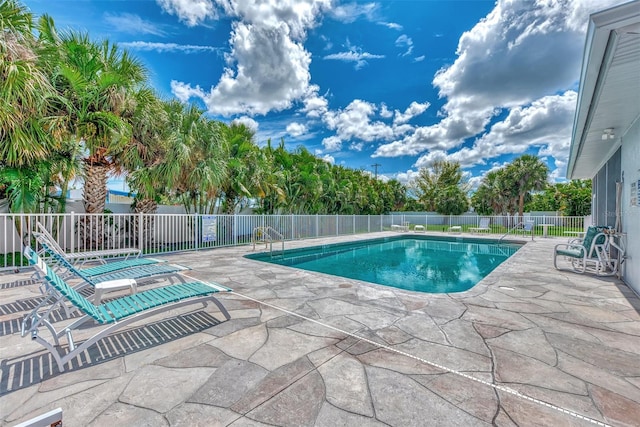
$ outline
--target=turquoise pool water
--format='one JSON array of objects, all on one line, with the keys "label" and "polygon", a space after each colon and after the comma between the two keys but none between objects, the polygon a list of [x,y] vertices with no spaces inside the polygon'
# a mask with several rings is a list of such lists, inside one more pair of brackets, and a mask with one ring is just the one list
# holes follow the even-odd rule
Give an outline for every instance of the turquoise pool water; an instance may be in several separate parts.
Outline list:
[{"label": "turquoise pool water", "polygon": [[455,238],[435,236],[403,236],[319,246],[283,251],[266,252],[246,255],[247,258],[379,284],[407,290],[434,293],[462,292],[471,288],[519,249],[522,245],[481,239]]}]

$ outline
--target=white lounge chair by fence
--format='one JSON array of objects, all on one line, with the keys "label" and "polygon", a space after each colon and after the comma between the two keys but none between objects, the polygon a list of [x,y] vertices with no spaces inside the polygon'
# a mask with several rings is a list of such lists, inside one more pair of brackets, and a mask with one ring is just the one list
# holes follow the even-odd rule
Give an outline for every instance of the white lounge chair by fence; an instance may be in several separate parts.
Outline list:
[{"label": "white lounge chair by fence", "polygon": [[485,218],[480,218],[479,225],[478,227],[470,227],[469,230],[471,233],[480,232],[490,232],[491,230],[489,226],[490,222],[490,218],[489,218],[483,217]]}]

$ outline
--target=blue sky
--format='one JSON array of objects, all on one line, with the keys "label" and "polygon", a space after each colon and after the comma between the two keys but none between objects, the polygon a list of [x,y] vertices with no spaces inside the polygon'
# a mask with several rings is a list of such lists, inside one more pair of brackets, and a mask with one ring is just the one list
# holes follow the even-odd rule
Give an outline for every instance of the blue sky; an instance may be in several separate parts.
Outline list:
[{"label": "blue sky", "polygon": [[87,31],[94,40],[107,39],[137,55],[150,70],[150,81],[161,96],[196,103],[208,111],[209,117],[227,122],[241,121],[255,130],[258,145],[283,138],[288,150],[303,145],[318,156],[338,165],[374,172],[376,164],[379,176],[407,182],[422,168],[439,159],[459,161],[474,187],[492,169],[499,168],[524,152],[536,155],[548,163],[553,180],[564,180],[589,14],[621,3],[613,0],[497,0],[412,0],[365,2],[318,0],[135,0],[125,1],[31,0],[23,2],[37,16],[47,12],[59,28]]}]

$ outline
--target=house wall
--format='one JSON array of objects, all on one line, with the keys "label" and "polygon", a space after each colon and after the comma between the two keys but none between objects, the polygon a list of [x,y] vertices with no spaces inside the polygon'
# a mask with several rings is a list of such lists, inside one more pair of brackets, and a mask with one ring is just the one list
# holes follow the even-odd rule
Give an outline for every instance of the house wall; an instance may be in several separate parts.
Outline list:
[{"label": "house wall", "polygon": [[622,149],[620,147],[616,152],[598,172],[593,179],[592,185],[593,203],[592,209],[593,225],[598,225],[614,227],[615,223],[616,202],[615,198],[616,192],[616,182],[621,181],[621,153]]},{"label": "house wall", "polygon": [[[621,158],[621,165],[623,185],[622,202],[622,221],[623,231],[627,233],[626,240],[626,252],[627,258],[623,270],[625,283],[634,289],[636,293],[640,294],[640,196],[639,192],[640,188],[640,118],[638,118],[627,133],[622,137]],[[635,188],[635,200],[632,196],[631,189]],[[632,205],[632,198],[635,204]],[[631,187],[634,182],[635,187]]]}]

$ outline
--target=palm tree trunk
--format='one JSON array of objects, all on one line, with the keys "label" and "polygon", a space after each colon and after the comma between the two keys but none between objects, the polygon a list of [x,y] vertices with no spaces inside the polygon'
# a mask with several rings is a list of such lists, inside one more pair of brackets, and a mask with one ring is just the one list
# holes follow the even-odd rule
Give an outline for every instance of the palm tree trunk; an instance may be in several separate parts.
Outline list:
[{"label": "palm tree trunk", "polygon": [[[85,174],[84,192],[83,196],[85,212],[88,214],[100,214],[104,213],[106,203],[107,189],[107,175],[108,167],[101,165],[92,165],[87,162]],[[86,248],[101,248],[104,240],[104,230],[103,217],[96,215],[86,215],[80,222],[79,232],[81,233],[81,240],[84,241]]]},{"label": "palm tree trunk", "polygon": [[[137,200],[134,209],[134,213],[143,213],[143,220],[139,227],[142,227],[142,242],[137,242],[136,246],[142,250],[146,247],[150,247],[153,245],[153,241],[155,222],[155,217],[154,215],[157,211],[158,204],[155,200],[147,198],[141,200]],[[134,237],[133,240],[135,243],[139,233],[133,232]]]},{"label": "palm tree trunk", "polygon": [[520,222],[524,222],[523,220],[523,216],[524,198],[525,194],[521,193],[519,196],[519,210],[518,208],[519,216],[519,220]]}]

